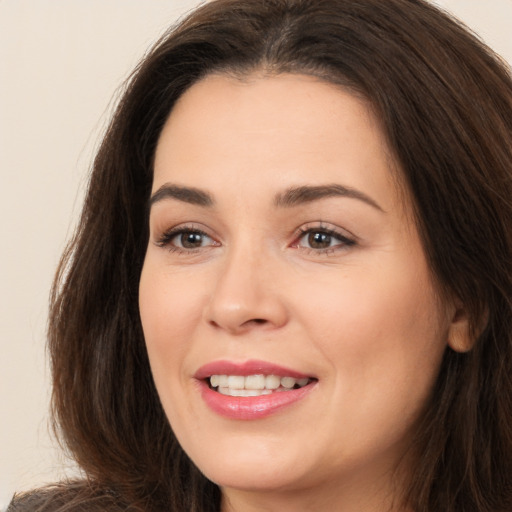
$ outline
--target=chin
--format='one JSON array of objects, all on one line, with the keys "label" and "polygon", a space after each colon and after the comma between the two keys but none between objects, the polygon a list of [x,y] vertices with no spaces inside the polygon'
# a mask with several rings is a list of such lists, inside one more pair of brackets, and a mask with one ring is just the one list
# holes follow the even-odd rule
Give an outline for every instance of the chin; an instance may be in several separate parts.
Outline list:
[{"label": "chin", "polygon": [[204,472],[205,476],[222,488],[227,488],[236,489],[244,491],[253,491],[266,492],[290,490],[304,486],[303,482],[307,480],[306,475],[299,471],[288,468],[278,468],[272,465],[262,466],[252,465],[248,462],[241,464],[235,464],[229,463],[225,464],[221,463],[214,465],[209,465]]},{"label": "chin", "polygon": [[189,455],[201,472],[210,480],[222,487],[251,491],[268,491],[291,488],[296,484],[303,481],[307,481],[309,472],[305,463],[297,457],[297,448],[291,453],[283,446],[284,442],[277,443],[268,439],[259,439],[254,436],[246,442],[239,440],[221,442],[217,439],[201,450],[197,445],[190,451]]}]

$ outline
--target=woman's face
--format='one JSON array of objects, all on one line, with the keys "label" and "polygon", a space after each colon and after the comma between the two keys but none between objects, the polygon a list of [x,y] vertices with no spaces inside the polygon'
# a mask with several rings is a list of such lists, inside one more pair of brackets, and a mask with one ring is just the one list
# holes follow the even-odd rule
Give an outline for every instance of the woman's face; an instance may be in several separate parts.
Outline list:
[{"label": "woman's face", "polygon": [[163,129],[156,152],[149,241],[140,283],[140,312],[153,375],[165,412],[181,445],[206,476],[223,487],[225,492],[286,492],[317,488],[329,492],[364,485],[368,497],[390,477],[390,470],[405,453],[412,431],[431,392],[452,326],[453,308],[440,306],[407,198],[396,184],[397,170],[376,119],[364,102],[334,86],[302,75],[253,76],[244,81],[213,75],[192,86],[179,100]]}]

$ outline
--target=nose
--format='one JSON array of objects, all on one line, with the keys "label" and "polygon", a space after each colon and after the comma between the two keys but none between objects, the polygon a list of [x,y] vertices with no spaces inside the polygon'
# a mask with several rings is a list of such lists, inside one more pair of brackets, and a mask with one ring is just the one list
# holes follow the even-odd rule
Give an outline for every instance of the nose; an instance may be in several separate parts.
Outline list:
[{"label": "nose", "polygon": [[279,286],[277,263],[269,256],[246,247],[227,252],[221,264],[221,268],[216,276],[210,300],[206,307],[205,312],[207,322],[216,329],[221,329],[233,335],[243,334],[253,330],[269,330],[281,327],[288,321],[288,313],[283,292],[283,288]]}]

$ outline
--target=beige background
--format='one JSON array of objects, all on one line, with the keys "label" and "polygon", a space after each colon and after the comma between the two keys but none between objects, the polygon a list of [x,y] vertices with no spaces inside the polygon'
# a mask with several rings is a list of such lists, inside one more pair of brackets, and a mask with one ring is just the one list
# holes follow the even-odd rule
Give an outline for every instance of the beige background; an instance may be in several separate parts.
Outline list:
[{"label": "beige background", "polygon": [[[12,491],[28,488],[58,479],[69,464],[60,456],[48,433],[47,414],[49,377],[44,352],[47,298],[52,277],[60,254],[76,219],[91,158],[110,111],[116,90],[149,46],[165,28],[200,0],[0,0],[0,301],[0,510],[6,504]],[[512,0],[437,0],[439,4],[453,12],[475,30],[497,51],[512,63]]]}]

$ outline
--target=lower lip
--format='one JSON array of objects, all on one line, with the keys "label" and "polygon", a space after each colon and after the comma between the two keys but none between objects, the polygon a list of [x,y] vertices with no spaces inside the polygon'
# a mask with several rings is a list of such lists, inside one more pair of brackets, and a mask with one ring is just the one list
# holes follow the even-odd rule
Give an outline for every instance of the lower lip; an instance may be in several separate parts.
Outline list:
[{"label": "lower lip", "polygon": [[224,395],[210,388],[206,382],[200,381],[202,397],[211,410],[220,415],[231,419],[244,420],[253,420],[267,417],[283,409],[296,403],[305,397],[315,387],[313,382],[301,388],[253,397],[237,397]]}]

